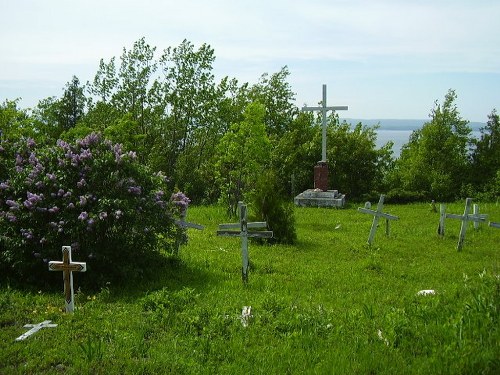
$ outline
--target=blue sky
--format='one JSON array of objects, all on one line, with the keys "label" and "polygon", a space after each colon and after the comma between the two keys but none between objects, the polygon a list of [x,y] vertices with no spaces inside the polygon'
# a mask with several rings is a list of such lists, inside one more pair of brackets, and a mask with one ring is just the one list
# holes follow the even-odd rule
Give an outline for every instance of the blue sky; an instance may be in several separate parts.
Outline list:
[{"label": "blue sky", "polygon": [[66,83],[75,75],[83,82],[92,80],[101,58],[119,57],[124,47],[131,48],[134,41],[142,37],[160,52],[187,39],[197,47],[206,42],[214,48],[216,57],[214,68],[218,79],[224,76],[235,77],[241,82],[256,83],[262,73],[275,73],[287,64],[291,74],[289,81],[296,96],[296,105],[316,105],[321,99],[321,85],[328,84],[328,105],[349,105],[349,111],[339,114],[344,117],[363,119],[383,118],[426,119],[436,99],[442,101],[449,88],[456,89],[458,107],[463,117],[471,121],[485,122],[492,108],[500,109],[500,1],[494,0],[266,0],[239,1],[233,0],[186,0],[182,1],[138,0],[0,0],[2,14],[0,26],[0,101],[22,97],[21,107],[33,107],[39,100],[53,95],[60,96]]}]

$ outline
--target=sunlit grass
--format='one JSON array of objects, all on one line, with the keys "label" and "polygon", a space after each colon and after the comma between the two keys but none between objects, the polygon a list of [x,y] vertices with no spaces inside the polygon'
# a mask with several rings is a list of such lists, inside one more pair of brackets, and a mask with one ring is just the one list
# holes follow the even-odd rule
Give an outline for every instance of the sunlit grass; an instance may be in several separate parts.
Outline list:
[{"label": "sunlit grass", "polygon": [[[238,238],[216,237],[217,224],[229,221],[220,207],[192,207],[186,220],[205,225],[205,231],[189,230],[190,242],[180,250],[179,260],[173,259],[157,269],[158,279],[137,285],[111,285],[99,291],[78,291],[76,298],[76,313],[65,315],[62,293],[30,292],[3,287],[0,291],[0,373],[166,373],[361,373],[496,373],[500,364],[498,305],[500,300],[499,272],[500,230],[483,225],[476,231],[470,226],[463,251],[456,251],[460,222],[447,219],[445,238],[436,235],[440,215],[425,204],[399,206],[387,204],[384,211],[400,217],[390,224],[390,236],[385,236],[385,221],[381,220],[373,245],[366,245],[372,217],[358,212],[355,205],[342,210],[297,208],[296,212],[298,241],[296,245],[261,245],[251,241],[249,252],[251,266],[248,285],[242,284],[240,244]],[[20,344],[13,340],[25,331],[23,324],[41,322],[47,318],[58,324],[57,328],[43,330]],[[490,214],[490,220],[500,221],[500,207],[494,204],[481,204],[481,212]],[[243,327],[240,317],[243,306],[253,306],[249,327]],[[447,213],[463,213],[463,201],[448,205]],[[417,296],[417,292],[424,289],[435,289],[436,295]],[[76,286],[80,277],[91,277],[87,274],[75,276]]]}]

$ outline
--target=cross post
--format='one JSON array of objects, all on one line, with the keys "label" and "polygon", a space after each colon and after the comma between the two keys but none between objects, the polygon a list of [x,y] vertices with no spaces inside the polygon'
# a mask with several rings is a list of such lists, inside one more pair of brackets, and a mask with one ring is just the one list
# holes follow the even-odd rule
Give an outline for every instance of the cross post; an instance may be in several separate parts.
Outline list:
[{"label": "cross post", "polygon": [[389,235],[389,220],[398,220],[399,217],[382,212],[385,196],[381,195],[378,203],[376,211],[366,208],[358,208],[358,211],[363,213],[370,214],[374,216],[368,240],[368,244],[371,245],[375,236],[376,230],[378,226],[379,219],[382,217],[386,219],[386,235]]},{"label": "cross post", "polygon": [[[188,209],[184,210],[180,217],[180,220],[175,220],[175,223],[178,227],[180,231],[185,230],[189,228],[200,230],[204,230],[204,226],[198,224],[187,222],[185,220],[187,214],[186,210]],[[180,248],[182,242],[181,239],[181,234],[183,233],[176,233],[178,234],[175,243],[176,241],[174,248],[173,253],[176,257],[179,254]]]},{"label": "cross post", "polygon": [[248,283],[249,256],[248,258],[248,238],[270,238],[274,235],[272,231],[250,231],[247,229],[252,229],[267,228],[267,222],[248,222],[247,215],[247,206],[242,202],[238,202],[240,223],[220,224],[216,235],[220,236],[241,237],[242,269],[242,279],[244,283]]},{"label": "cross post", "polygon": [[466,232],[469,221],[476,222],[485,222],[486,220],[485,215],[474,214],[470,214],[472,203],[472,198],[466,198],[466,202],[464,211],[464,215],[452,214],[446,214],[446,218],[457,219],[462,221],[461,226],[457,248],[458,251],[461,251],[464,243]]},{"label": "cross post", "polygon": [[327,107],[327,87],[324,83],[322,87],[323,91],[322,106],[314,106],[312,107],[304,106],[301,111],[320,111],[322,115],[322,162],[326,163],[327,160],[326,155],[326,134],[327,116],[327,112],[329,111],[348,110],[348,106],[333,106]]},{"label": "cross post", "polygon": [[63,246],[62,249],[63,261],[50,261],[48,266],[50,271],[62,271],[63,273],[64,288],[65,300],[65,306],[66,312],[71,313],[74,311],[74,300],[73,277],[72,272],[86,272],[86,263],[82,262],[72,262],[71,255],[71,246]]},{"label": "cross post", "polygon": [[24,340],[28,337],[37,332],[41,329],[44,328],[52,328],[57,326],[57,324],[50,324],[52,320],[46,320],[42,322],[37,324],[28,324],[24,325],[24,328],[31,328],[31,329],[15,339],[15,341],[20,341]]}]

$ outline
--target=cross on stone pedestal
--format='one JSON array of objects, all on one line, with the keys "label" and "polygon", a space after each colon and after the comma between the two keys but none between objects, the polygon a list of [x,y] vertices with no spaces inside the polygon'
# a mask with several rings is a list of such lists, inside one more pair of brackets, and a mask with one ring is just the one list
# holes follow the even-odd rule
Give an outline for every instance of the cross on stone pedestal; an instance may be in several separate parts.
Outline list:
[{"label": "cross on stone pedestal", "polygon": [[[199,230],[203,230],[204,226],[198,224],[187,222],[185,220],[187,213],[187,208],[181,215],[179,220],[175,220],[175,224],[182,230],[190,228]],[[179,253],[180,247],[182,242],[179,235],[176,239],[176,244],[175,244],[173,253],[176,257]]]},{"label": "cross on stone pedestal", "polygon": [[476,222],[485,222],[486,218],[485,215],[474,214],[470,214],[471,207],[472,203],[472,198],[467,198],[463,215],[453,214],[446,214],[446,218],[457,219],[462,221],[461,226],[457,248],[458,251],[461,251],[465,238],[467,227],[469,221]]},{"label": "cross on stone pedestal", "polygon": [[42,322],[37,324],[28,324],[24,325],[24,328],[31,328],[31,329],[15,339],[15,341],[21,341],[25,339],[38,331],[43,328],[52,328],[57,326],[57,324],[50,324],[52,320],[46,320]]},{"label": "cross on stone pedestal", "polygon": [[[220,224],[216,235],[220,236],[241,237],[242,265],[242,279],[244,283],[248,282],[248,270],[249,266],[248,247],[248,238],[270,238],[274,235],[272,231],[249,231],[249,229],[267,228],[267,222],[248,222],[247,217],[247,206],[242,202],[238,202],[239,209],[240,223]],[[238,230],[229,230],[231,229],[240,229]]]},{"label": "cross on stone pedestal", "polygon": [[[327,112],[329,111],[348,110],[348,106],[327,106],[327,88],[326,84],[323,84],[323,96],[321,106],[314,106],[312,107],[304,106],[301,111],[320,111],[322,115],[322,159],[318,164],[315,169],[315,188],[319,188],[325,191],[327,190],[327,181],[328,173],[326,149],[327,149],[326,131],[327,123]],[[318,179],[320,182],[320,186],[316,186]]]},{"label": "cross on stone pedestal", "polygon": [[378,203],[376,211],[366,208],[358,208],[358,211],[363,213],[370,214],[374,216],[369,236],[368,240],[368,244],[371,245],[375,236],[375,235],[379,220],[382,217],[386,219],[386,235],[389,235],[389,220],[398,220],[399,217],[382,212],[385,196],[381,195]]},{"label": "cross on stone pedestal", "polygon": [[50,261],[48,266],[50,271],[62,271],[63,275],[66,312],[74,312],[74,300],[73,277],[72,272],[86,272],[86,263],[82,262],[72,262],[71,257],[71,246],[63,246],[62,249],[63,261]]}]

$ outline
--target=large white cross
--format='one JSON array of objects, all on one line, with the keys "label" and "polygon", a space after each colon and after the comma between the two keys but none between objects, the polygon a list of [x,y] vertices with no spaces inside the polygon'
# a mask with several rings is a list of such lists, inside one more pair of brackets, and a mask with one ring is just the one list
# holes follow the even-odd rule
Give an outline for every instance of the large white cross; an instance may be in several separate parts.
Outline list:
[{"label": "large white cross", "polygon": [[[249,266],[248,247],[248,238],[270,238],[274,235],[272,231],[249,231],[249,229],[267,228],[267,222],[247,222],[247,206],[242,202],[238,202],[240,217],[240,223],[220,224],[217,233],[218,236],[224,236],[239,237],[241,238],[242,260],[242,279],[245,284],[248,280],[248,270]],[[240,229],[235,231],[229,229]]]},{"label": "large white cross", "polygon": [[320,111],[322,115],[322,159],[321,161],[326,163],[327,159],[326,158],[326,134],[327,116],[327,112],[329,111],[348,110],[348,106],[332,106],[328,107],[326,103],[327,101],[327,87],[324,83],[322,87],[323,89],[323,97],[321,106],[314,106],[312,107],[304,106],[301,111]]},{"label": "large white cross", "polygon": [[86,272],[86,263],[82,262],[72,262],[71,257],[71,246],[63,246],[62,249],[63,261],[49,261],[49,271],[62,271],[63,273],[64,288],[65,298],[65,304],[66,312],[74,312],[74,300],[73,277],[72,272]]},{"label": "large white cross", "polygon": [[28,324],[24,325],[24,328],[31,328],[31,329],[15,339],[15,341],[21,341],[25,339],[38,331],[43,328],[52,328],[57,326],[57,324],[50,324],[52,320],[46,320],[42,322],[37,324]]},{"label": "large white cross", "polygon": [[386,235],[389,235],[389,220],[398,220],[399,217],[382,212],[384,201],[385,196],[381,195],[378,203],[376,211],[366,208],[358,208],[358,212],[359,211],[363,213],[370,214],[374,216],[369,236],[368,240],[368,244],[371,245],[375,236],[376,230],[378,226],[378,220],[382,217],[386,219]]}]

